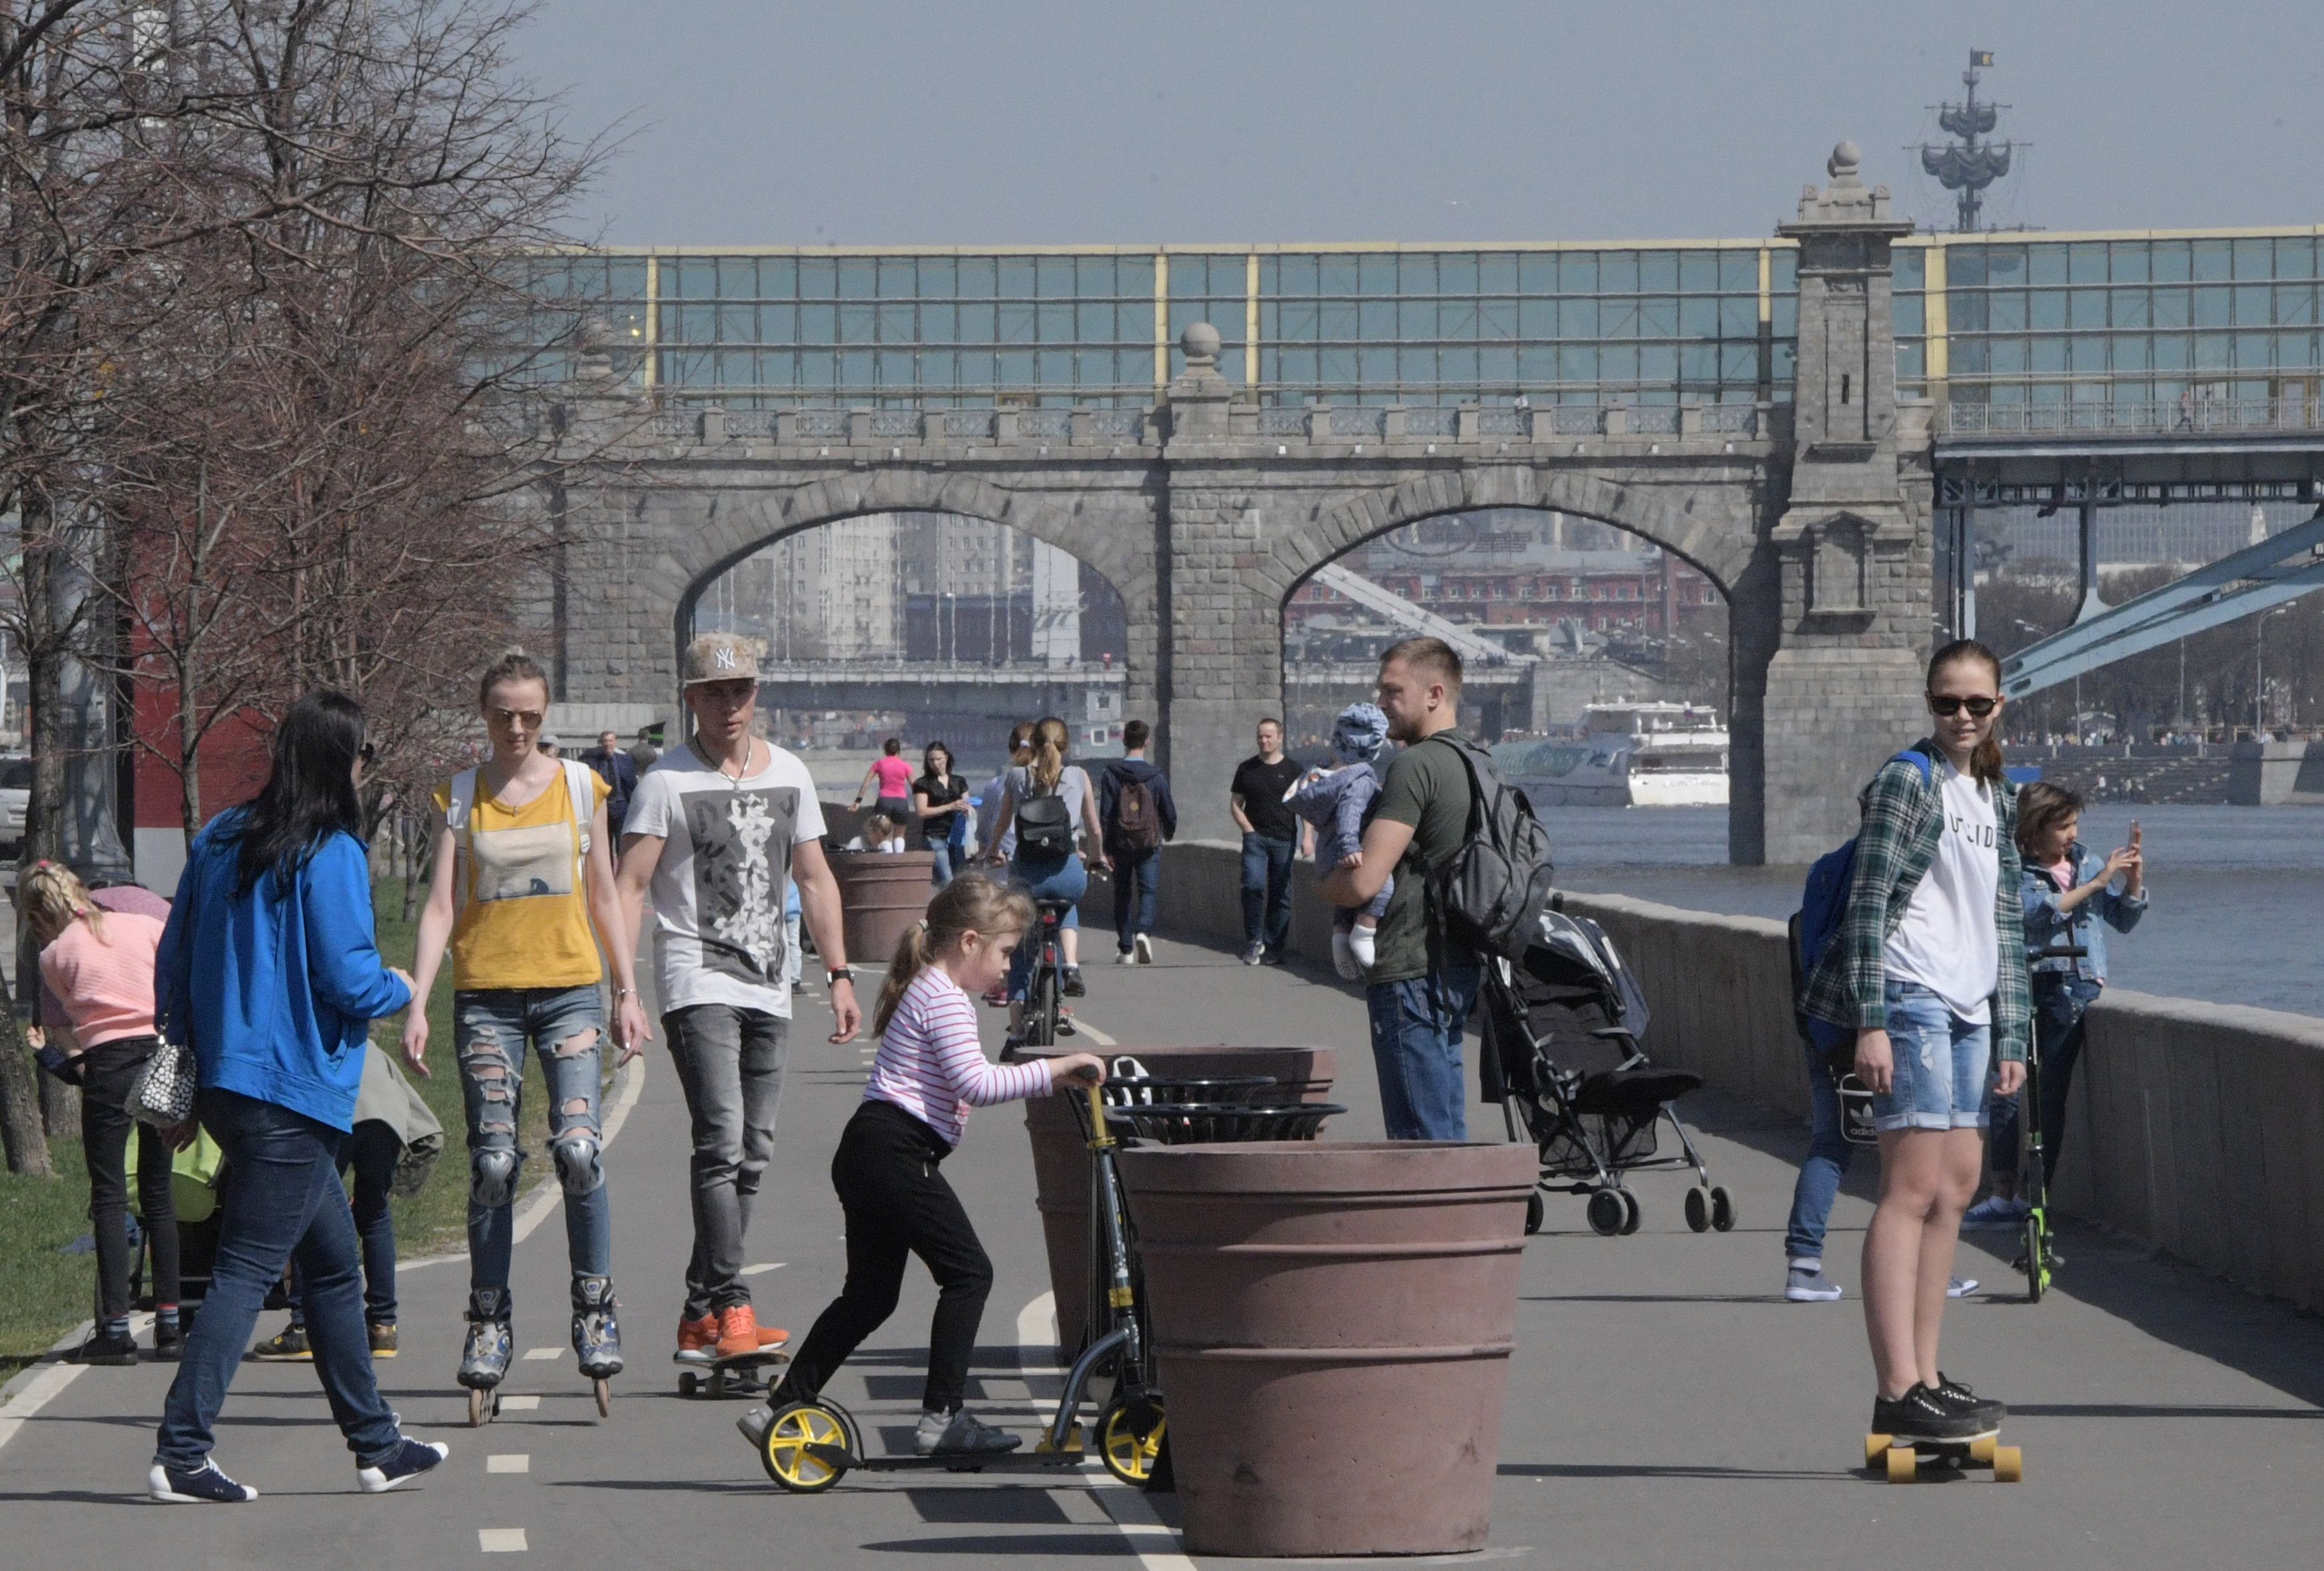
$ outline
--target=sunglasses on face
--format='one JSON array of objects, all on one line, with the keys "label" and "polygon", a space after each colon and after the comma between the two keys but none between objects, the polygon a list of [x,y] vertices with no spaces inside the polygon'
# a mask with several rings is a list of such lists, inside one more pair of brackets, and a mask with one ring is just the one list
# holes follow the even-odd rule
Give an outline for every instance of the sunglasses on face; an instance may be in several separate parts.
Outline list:
[{"label": "sunglasses on face", "polygon": [[529,730],[538,730],[545,718],[543,711],[519,710],[495,707],[491,713],[502,725]]},{"label": "sunglasses on face", "polygon": [[1930,695],[1927,701],[1932,711],[1939,716],[1951,717],[1965,708],[1971,716],[1981,719],[1992,714],[1998,706],[1998,699],[1980,695],[1966,698]]}]

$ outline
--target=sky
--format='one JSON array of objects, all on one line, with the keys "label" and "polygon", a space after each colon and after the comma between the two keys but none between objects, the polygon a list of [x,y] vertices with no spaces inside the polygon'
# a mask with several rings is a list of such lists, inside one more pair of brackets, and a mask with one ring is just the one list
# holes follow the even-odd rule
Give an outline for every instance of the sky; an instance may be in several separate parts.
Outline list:
[{"label": "sky", "polygon": [[1980,93],[2006,104],[2001,134],[2019,140],[2019,171],[1994,189],[1993,220],[2055,230],[2314,223],[2324,217],[2324,30],[2313,0],[1918,5],[1667,1],[1658,4],[1221,0],[542,0],[518,57],[540,85],[564,91],[572,132],[618,136],[619,151],[572,222],[576,238],[628,245],[964,245],[1575,240],[1762,236],[1787,217],[1840,137],[1863,146],[1865,176],[1925,226],[1950,227],[1952,204],[1906,147],[1939,135],[1932,106],[1959,97],[1969,50],[1996,52]]}]

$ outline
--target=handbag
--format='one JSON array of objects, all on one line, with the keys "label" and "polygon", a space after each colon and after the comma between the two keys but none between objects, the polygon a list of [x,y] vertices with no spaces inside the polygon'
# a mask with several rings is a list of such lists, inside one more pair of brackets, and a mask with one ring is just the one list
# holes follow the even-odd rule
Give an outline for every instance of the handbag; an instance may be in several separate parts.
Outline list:
[{"label": "handbag", "polygon": [[125,1110],[139,1122],[161,1127],[180,1123],[192,1116],[198,1081],[198,1066],[191,1048],[163,1041],[141,1067],[128,1093]]}]

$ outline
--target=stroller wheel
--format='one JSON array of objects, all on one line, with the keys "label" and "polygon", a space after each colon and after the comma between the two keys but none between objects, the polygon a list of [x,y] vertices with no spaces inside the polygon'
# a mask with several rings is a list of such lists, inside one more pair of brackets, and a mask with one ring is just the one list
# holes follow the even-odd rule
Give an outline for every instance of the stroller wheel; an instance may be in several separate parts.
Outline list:
[{"label": "stroller wheel", "polygon": [[1545,1217],[1545,1203],[1543,1196],[1537,1188],[1528,1196],[1525,1223],[1525,1234],[1529,1236],[1538,1234]]},{"label": "stroller wheel", "polygon": [[1723,1233],[1732,1231],[1737,1224],[1737,1210],[1731,1193],[1723,1187],[1713,1187],[1710,1192],[1711,1226],[1717,1231]]},{"label": "stroller wheel", "polygon": [[1699,1187],[1688,1188],[1684,1201],[1685,1218],[1691,1230],[1698,1234],[1709,1231],[1711,1225],[1711,1210],[1708,1191]]},{"label": "stroller wheel", "polygon": [[1615,1236],[1622,1231],[1629,1214],[1618,1190],[1609,1187],[1592,1191],[1588,1201],[1586,1215],[1592,1231],[1602,1236]]},{"label": "stroller wheel", "polygon": [[1642,1207],[1637,1197],[1631,1191],[1623,1189],[1618,1191],[1627,1214],[1619,1232],[1624,1235],[1635,1234],[1642,1223]]}]

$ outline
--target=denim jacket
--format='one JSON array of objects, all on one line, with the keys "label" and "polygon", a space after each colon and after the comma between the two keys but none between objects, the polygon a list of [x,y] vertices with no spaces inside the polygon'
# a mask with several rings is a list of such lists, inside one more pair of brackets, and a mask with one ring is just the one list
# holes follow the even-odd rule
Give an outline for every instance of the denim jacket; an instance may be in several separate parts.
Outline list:
[{"label": "denim jacket", "polygon": [[[2102,985],[2107,981],[2104,928],[2126,934],[2135,928],[2147,908],[2147,895],[2128,896],[2110,887],[2101,890],[2068,912],[2059,910],[2056,897],[2092,880],[2104,868],[2104,860],[2077,841],[2069,848],[2072,881],[2062,890],[2049,870],[2028,864],[2023,869],[2022,900],[2025,947],[2035,979],[2073,978]],[[2085,947],[2086,956],[2042,959],[2041,953],[2052,947]]]}]

